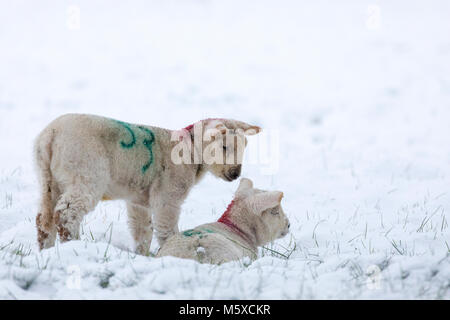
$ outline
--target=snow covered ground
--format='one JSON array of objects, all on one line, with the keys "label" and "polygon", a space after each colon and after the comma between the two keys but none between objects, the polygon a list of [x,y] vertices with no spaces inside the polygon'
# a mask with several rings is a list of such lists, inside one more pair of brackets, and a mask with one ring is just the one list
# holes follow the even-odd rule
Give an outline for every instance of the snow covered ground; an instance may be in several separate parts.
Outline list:
[{"label": "snow covered ground", "polygon": [[[0,299],[179,299],[449,299],[450,275],[450,192],[450,2],[445,0],[416,1],[193,1],[28,1],[1,1],[0,10]],[[243,176],[252,178],[258,188],[284,191],[284,208],[291,221],[291,234],[262,251],[262,258],[252,263],[245,261],[213,266],[172,258],[157,259],[131,254],[132,240],[127,228],[124,203],[104,202],[84,219],[82,239],[38,252],[34,223],[38,200],[37,181],[31,161],[32,140],[45,125],[59,115],[70,112],[93,113],[127,121],[178,129],[205,117],[230,117],[261,125],[267,136],[250,137],[249,145],[260,151],[268,144],[270,163],[260,156],[244,165]],[[186,229],[220,217],[239,182],[228,183],[208,176],[196,187],[183,206],[179,228]],[[158,249],[156,239],[151,250]]]}]

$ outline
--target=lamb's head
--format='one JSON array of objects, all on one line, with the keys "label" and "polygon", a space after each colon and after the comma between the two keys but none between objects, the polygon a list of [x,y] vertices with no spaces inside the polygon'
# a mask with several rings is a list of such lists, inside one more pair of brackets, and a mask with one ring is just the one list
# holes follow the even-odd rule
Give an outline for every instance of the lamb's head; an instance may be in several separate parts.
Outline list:
[{"label": "lamb's head", "polygon": [[[251,179],[242,178],[234,199],[236,205],[241,207],[241,212],[256,218],[257,222],[256,226],[263,226],[265,232],[260,232],[259,236],[262,241],[261,245],[285,236],[289,231],[290,223],[281,206],[281,200],[283,196],[283,193],[279,191],[266,191],[254,188]],[[240,218],[248,221],[250,220],[245,219],[245,216]]]},{"label": "lamb's head", "polygon": [[258,133],[262,130],[257,126],[250,125],[246,123],[229,119],[210,119],[202,121],[204,126],[203,131],[203,141],[202,146],[203,164],[204,168],[215,176],[227,181],[232,181],[236,179],[240,176],[244,152],[247,142],[246,135],[253,135]]}]

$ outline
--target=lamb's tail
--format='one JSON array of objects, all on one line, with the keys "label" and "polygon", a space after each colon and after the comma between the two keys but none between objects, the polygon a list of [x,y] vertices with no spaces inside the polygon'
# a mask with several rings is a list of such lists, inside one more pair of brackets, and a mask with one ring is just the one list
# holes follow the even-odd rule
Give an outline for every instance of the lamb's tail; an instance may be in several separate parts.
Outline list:
[{"label": "lamb's tail", "polygon": [[40,249],[46,248],[52,246],[54,243],[55,224],[53,214],[54,207],[52,193],[55,192],[52,188],[52,175],[50,166],[52,157],[52,147],[55,134],[54,130],[47,128],[37,137],[34,146],[34,159],[40,185],[41,199],[39,212],[36,218],[36,224],[38,232],[38,241]]}]

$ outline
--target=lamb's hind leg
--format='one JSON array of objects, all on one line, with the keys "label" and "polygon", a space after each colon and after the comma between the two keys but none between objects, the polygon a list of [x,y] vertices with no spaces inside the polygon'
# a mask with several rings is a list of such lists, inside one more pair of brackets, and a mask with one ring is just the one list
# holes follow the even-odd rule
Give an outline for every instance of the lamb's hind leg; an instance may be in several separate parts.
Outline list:
[{"label": "lamb's hind leg", "polygon": [[36,165],[37,174],[39,179],[41,198],[38,213],[36,217],[37,237],[40,250],[53,246],[56,238],[56,228],[54,220],[54,210],[57,198],[59,197],[59,192],[58,187],[53,177],[50,167],[52,153],[53,131],[44,130],[37,139],[34,148],[34,154]]},{"label": "lamb's hind leg", "polygon": [[150,251],[150,247],[152,239],[153,233],[152,219],[150,209],[137,205],[131,203],[127,203],[128,221],[129,225],[136,247],[136,253],[144,255],[149,255]]},{"label": "lamb's hind leg", "polygon": [[68,187],[63,193],[56,205],[55,212],[55,220],[58,232],[61,242],[68,241],[74,239],[79,239],[79,228],[84,215],[93,210],[102,197],[103,192],[97,188],[88,185],[76,184]]},{"label": "lamb's hind leg", "polygon": [[55,242],[57,232],[53,214],[56,202],[59,195],[58,187],[54,184],[50,182],[41,188],[41,201],[38,214],[36,218],[37,233],[37,237],[40,250],[52,247]]}]

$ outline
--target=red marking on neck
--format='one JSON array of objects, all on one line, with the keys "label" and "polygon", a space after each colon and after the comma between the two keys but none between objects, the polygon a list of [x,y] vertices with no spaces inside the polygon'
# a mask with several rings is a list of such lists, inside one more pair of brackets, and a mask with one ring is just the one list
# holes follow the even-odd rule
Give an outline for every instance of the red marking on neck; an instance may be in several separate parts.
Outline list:
[{"label": "red marking on neck", "polygon": [[226,211],[223,214],[219,219],[218,222],[220,222],[228,220],[230,213],[231,210],[234,205],[234,200],[232,200],[227,207]]},{"label": "red marking on neck", "polygon": [[194,127],[194,124],[190,124],[192,125],[188,125],[188,126],[182,129],[189,131]]},{"label": "red marking on neck", "polygon": [[223,214],[218,220],[218,222],[223,224],[227,226],[234,232],[249,243],[249,244],[253,244],[253,241],[251,241],[250,237],[240,228],[234,223],[230,220],[230,216],[232,207],[234,206],[235,202],[233,199],[228,206],[226,210]]}]

